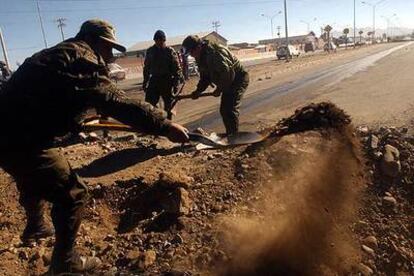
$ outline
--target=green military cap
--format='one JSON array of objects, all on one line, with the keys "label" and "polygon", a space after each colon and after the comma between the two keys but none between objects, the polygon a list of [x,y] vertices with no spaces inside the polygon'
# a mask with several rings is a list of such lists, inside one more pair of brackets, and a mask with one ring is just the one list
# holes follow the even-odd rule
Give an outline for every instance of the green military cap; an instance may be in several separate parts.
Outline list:
[{"label": "green military cap", "polygon": [[115,36],[115,30],[114,26],[110,23],[104,20],[98,19],[94,19],[84,22],[82,25],[78,35],[80,34],[83,35],[93,35],[98,37],[112,44],[115,49],[121,52],[126,52],[126,47],[125,47],[117,42]]},{"label": "green military cap", "polygon": [[201,43],[201,39],[196,35],[190,35],[185,38],[182,44],[182,46],[184,50],[184,54],[189,54],[190,51],[195,48]]}]

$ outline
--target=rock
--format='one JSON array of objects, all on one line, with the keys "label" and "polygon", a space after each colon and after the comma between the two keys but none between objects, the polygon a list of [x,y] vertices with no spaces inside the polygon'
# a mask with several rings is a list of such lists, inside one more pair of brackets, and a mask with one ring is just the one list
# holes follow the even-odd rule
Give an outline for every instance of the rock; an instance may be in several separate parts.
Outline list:
[{"label": "rock", "polygon": [[383,199],[383,204],[388,207],[393,208],[397,206],[397,201],[394,197],[390,196],[384,196]]},{"label": "rock", "polygon": [[184,241],[181,235],[180,234],[176,234],[172,240],[171,241],[172,244],[182,244]]},{"label": "rock", "polygon": [[152,250],[145,251],[147,252],[142,253],[137,264],[137,267],[140,269],[144,270],[155,263],[156,259],[156,252]]},{"label": "rock", "polygon": [[398,176],[401,171],[401,164],[399,160],[400,153],[399,152],[396,148],[390,145],[386,145],[383,153],[383,157],[381,161],[381,170],[384,175],[394,178]]},{"label": "rock", "polygon": [[100,138],[97,133],[93,132],[90,132],[88,136],[88,140],[96,141],[100,140]]},{"label": "rock", "polygon": [[358,272],[359,272],[364,276],[368,276],[373,275],[374,271],[369,267],[364,264],[360,263],[357,267]]},{"label": "rock", "polygon": [[135,134],[131,133],[126,135],[120,136],[119,136],[113,139],[114,141],[119,142],[126,142],[130,141],[134,142],[134,141],[138,140],[138,138]]},{"label": "rock", "polygon": [[104,238],[104,241],[110,242],[115,240],[115,237],[113,235],[109,234]]},{"label": "rock", "polygon": [[180,173],[174,174],[170,173],[170,174],[165,173],[161,173],[159,176],[159,180],[154,184],[163,188],[170,189],[183,188],[188,189],[194,182],[194,178],[188,176]]},{"label": "rock", "polygon": [[375,256],[375,251],[371,248],[365,245],[362,245],[362,250],[372,256]]},{"label": "rock", "polygon": [[357,128],[357,132],[362,136],[365,136],[369,134],[369,128],[365,126],[361,126]]},{"label": "rock", "polygon": [[379,142],[379,138],[377,136],[373,135],[371,135],[370,140],[370,147],[372,150],[376,150],[378,148]]},{"label": "rock", "polygon": [[379,248],[378,247],[378,241],[375,236],[370,236],[366,237],[363,241],[363,245],[364,244],[369,247],[375,249]]},{"label": "rock", "polygon": [[30,259],[31,261],[35,261],[41,259],[45,254],[45,248],[41,247],[39,247],[34,253],[31,257]]},{"label": "rock", "polygon": [[20,256],[18,257],[22,260],[26,260],[25,261],[29,259],[29,255],[28,255],[27,251],[23,250],[24,251],[20,251],[18,255]]},{"label": "rock", "polygon": [[78,135],[81,140],[83,141],[87,141],[88,139],[88,135],[86,133],[82,132],[81,131]]},{"label": "rock", "polygon": [[133,250],[129,251],[126,255],[126,257],[129,261],[133,261],[139,259],[142,253],[138,250]]},{"label": "rock", "polygon": [[192,209],[193,202],[190,198],[189,193],[183,188],[179,188],[169,194],[168,197],[162,200],[161,205],[167,213],[168,213],[180,216],[183,215],[188,215]]}]

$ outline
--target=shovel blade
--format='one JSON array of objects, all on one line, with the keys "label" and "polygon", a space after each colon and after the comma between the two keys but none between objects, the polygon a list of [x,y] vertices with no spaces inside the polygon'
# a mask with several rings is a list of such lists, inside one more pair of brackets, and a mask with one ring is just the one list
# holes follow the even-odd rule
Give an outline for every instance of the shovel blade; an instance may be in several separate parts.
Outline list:
[{"label": "shovel blade", "polygon": [[199,150],[208,149],[214,149],[240,146],[253,144],[258,143],[263,141],[266,137],[256,132],[240,132],[236,134],[229,137],[222,135],[217,135],[216,133],[212,133],[208,136],[199,134],[195,134],[197,138],[193,140],[191,136],[190,137],[191,140],[199,143],[195,148]]}]

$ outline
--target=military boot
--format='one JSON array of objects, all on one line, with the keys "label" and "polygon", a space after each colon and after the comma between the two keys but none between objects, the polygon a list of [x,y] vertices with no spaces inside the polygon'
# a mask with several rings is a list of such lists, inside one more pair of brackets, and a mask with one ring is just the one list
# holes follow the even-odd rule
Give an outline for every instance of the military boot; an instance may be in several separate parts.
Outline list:
[{"label": "military boot", "polygon": [[77,252],[73,251],[69,252],[62,252],[63,256],[55,256],[55,251],[52,257],[52,261],[48,271],[47,276],[57,275],[62,276],[75,276],[88,274],[95,275],[102,263],[100,259],[96,257],[84,257],[80,256]]},{"label": "military boot", "polygon": [[54,230],[45,223],[43,215],[44,215],[44,210],[45,206],[43,202],[41,201],[30,204],[30,206],[24,206],[26,211],[27,223],[25,228],[21,237],[23,244],[27,246],[33,244],[31,243],[36,242],[40,239],[49,237],[54,235]]}]

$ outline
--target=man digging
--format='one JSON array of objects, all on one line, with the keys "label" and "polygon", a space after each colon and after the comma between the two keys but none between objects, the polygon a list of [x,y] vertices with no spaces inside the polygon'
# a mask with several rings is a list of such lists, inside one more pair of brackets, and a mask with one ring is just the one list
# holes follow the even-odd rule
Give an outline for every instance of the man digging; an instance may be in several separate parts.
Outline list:
[{"label": "man digging", "polygon": [[68,162],[56,149],[52,149],[54,138],[76,130],[82,113],[90,108],[95,108],[105,115],[110,116],[145,133],[166,136],[173,142],[182,143],[188,141],[187,129],[166,119],[164,113],[145,103],[134,101],[124,98],[123,93],[109,79],[107,65],[113,58],[113,48],[125,53],[125,48],[116,42],[113,25],[103,20],[89,20],[84,22],[77,36],[35,54],[24,62],[5,85],[0,94],[0,116],[2,120],[2,131],[0,135],[0,166],[13,176],[20,194],[20,202],[26,211],[27,224],[22,236],[25,244],[54,234],[45,224],[43,218],[44,200],[53,203],[51,213],[56,239],[48,274],[52,275],[78,273],[84,270],[81,260],[74,250],[74,244],[81,220],[81,216],[88,197],[87,188],[80,178],[73,172]]},{"label": "man digging", "polygon": [[195,58],[200,72],[200,79],[196,90],[192,94],[194,99],[196,99],[213,83],[216,87],[213,95],[217,97],[221,96],[220,112],[226,129],[226,134],[230,137],[239,131],[239,110],[243,95],[249,84],[249,75],[245,70],[237,58],[225,47],[206,40],[202,40],[197,36],[188,36],[182,44],[186,54],[189,54]]}]

